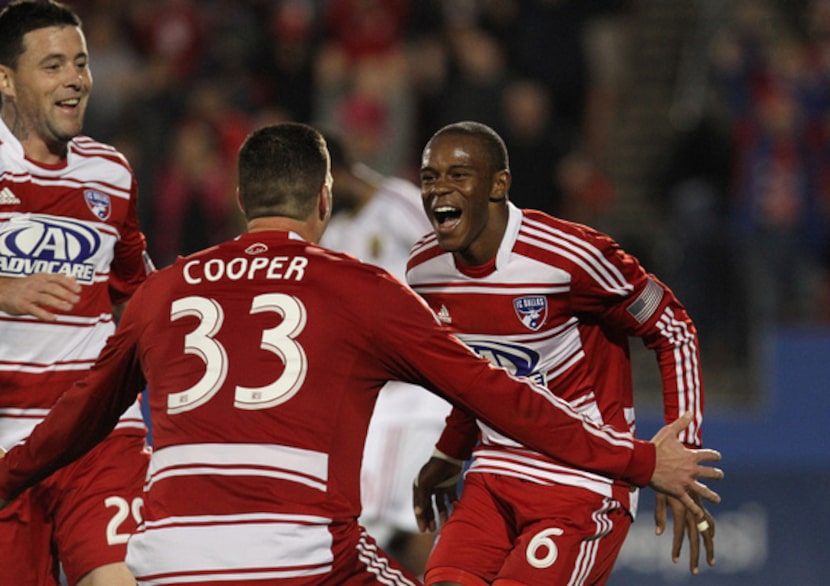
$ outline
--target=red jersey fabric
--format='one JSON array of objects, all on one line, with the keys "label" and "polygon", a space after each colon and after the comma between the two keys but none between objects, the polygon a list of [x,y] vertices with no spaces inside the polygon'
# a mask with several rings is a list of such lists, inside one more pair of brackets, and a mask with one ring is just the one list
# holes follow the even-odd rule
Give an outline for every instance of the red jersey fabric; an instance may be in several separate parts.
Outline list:
[{"label": "red jersey fabric", "polygon": [[[65,164],[49,166],[36,163],[24,157],[22,145],[0,120],[0,277],[23,277],[38,272],[60,273],[75,277],[82,286],[81,301],[68,314],[58,314],[56,322],[44,322],[28,316],[13,316],[0,312],[4,333],[0,338],[0,445],[7,449],[27,436],[59,396],[92,365],[107,337],[114,331],[112,304],[125,302],[146,276],[144,235],[139,231],[137,216],[137,189],[133,172],[124,157],[112,147],[80,135],[69,142]],[[140,412],[135,408],[123,424],[143,430]]]},{"label": "red jersey fabric", "polygon": [[[407,281],[451,331],[470,348],[515,375],[527,377],[548,388],[594,422],[633,434],[635,421],[628,337],[639,337],[655,353],[662,376],[666,422],[670,422],[689,409],[695,413],[694,421],[679,437],[689,445],[699,446],[703,404],[703,391],[695,326],[674,294],[609,237],[590,228],[509,204],[509,223],[494,262],[482,267],[457,266],[452,254],[442,251],[432,233],[415,245],[408,264]],[[530,450],[479,421],[478,428],[470,413],[455,408],[437,448],[449,455],[466,461],[481,436],[469,473],[492,472],[521,478],[537,484],[562,484],[581,487],[618,500],[633,514],[636,508],[629,485],[592,472],[602,465],[585,459],[575,466]]]},{"label": "red jersey fabric", "polygon": [[291,232],[250,233],[179,261],[151,275],[138,290],[90,375],[59,400],[53,416],[35,430],[29,441],[0,462],[0,496],[7,498],[83,451],[108,432],[147,381],[155,447],[145,488],[144,525],[129,541],[127,562],[138,577],[172,583],[217,575],[243,580],[253,575],[320,582],[337,571],[346,534],[353,540],[360,508],[360,461],[366,432],[377,394],[387,380],[401,380],[429,388],[465,409],[473,409],[494,429],[509,431],[524,444],[559,455],[565,462],[595,462],[598,471],[645,486],[654,469],[655,446],[634,440],[630,432],[592,425],[546,389],[514,377],[476,357],[441,326],[416,295],[384,270],[306,242]]},{"label": "red jersey fabric", "polygon": [[[7,449],[25,440],[37,423],[44,419],[60,395],[89,370],[114,328],[112,305],[125,302],[146,276],[145,243],[137,221],[137,188],[132,170],[123,156],[112,147],[80,135],[69,141],[66,159],[60,165],[42,165],[26,158],[21,144],[0,119],[0,277],[22,278],[42,271],[73,276],[81,285],[80,301],[67,313],[58,312],[55,322],[44,322],[30,316],[13,316],[0,312],[3,334],[0,338],[0,446]],[[0,562],[6,582],[23,585],[57,583],[58,558],[71,585],[93,568],[124,560],[127,536],[136,529],[140,514],[141,488],[149,457],[144,452],[146,431],[138,404],[134,401],[117,422],[113,436],[88,455],[25,494],[0,513]]]}]

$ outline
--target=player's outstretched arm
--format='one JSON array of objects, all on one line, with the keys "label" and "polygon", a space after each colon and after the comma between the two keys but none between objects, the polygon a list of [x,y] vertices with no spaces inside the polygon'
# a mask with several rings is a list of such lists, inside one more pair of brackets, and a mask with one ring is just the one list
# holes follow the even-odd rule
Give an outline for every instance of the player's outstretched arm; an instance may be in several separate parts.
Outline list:
[{"label": "player's outstretched arm", "polygon": [[433,456],[423,466],[416,477],[413,484],[413,507],[418,527],[421,532],[434,532],[437,528],[433,503],[438,512],[440,523],[445,523],[449,515],[449,509],[458,498],[458,483],[462,469],[462,464],[452,460]]},{"label": "player's outstretched arm", "polygon": [[695,493],[689,494],[704,511],[704,519],[699,521],[687,507],[678,499],[662,493],[656,493],[655,517],[656,535],[662,535],[665,530],[667,518],[667,510],[671,509],[673,520],[673,531],[672,560],[676,564],[679,560],[685,535],[689,537],[689,550],[690,572],[695,575],[699,573],[700,540],[702,537],[706,555],[706,561],[709,566],[713,566],[715,562],[714,538],[715,534],[715,521],[712,516],[700,502],[700,497]]},{"label": "player's outstretched arm", "polygon": [[0,310],[11,315],[31,315],[45,321],[55,321],[53,310],[68,311],[80,300],[81,287],[75,279],[60,274],[42,273],[37,273],[26,277],[18,278],[4,277],[0,278]]},{"label": "player's outstretched arm", "polygon": [[[698,503],[700,497],[714,503],[720,503],[720,496],[698,480],[699,478],[719,480],[724,477],[723,471],[716,467],[701,465],[706,462],[715,462],[721,460],[721,454],[715,450],[707,449],[688,449],[678,439],[678,434],[691,422],[692,415],[689,411],[672,423],[663,427],[651,440],[656,446],[656,466],[649,485],[655,490],[678,498],[685,507],[690,510],[697,522],[703,522],[706,513]],[[691,497],[692,493],[699,497],[697,502]]]}]

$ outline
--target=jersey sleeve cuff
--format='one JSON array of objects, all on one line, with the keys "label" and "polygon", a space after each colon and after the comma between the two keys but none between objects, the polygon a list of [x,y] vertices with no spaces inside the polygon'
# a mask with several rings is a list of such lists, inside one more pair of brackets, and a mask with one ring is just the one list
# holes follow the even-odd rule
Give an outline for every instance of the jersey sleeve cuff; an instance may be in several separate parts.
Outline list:
[{"label": "jersey sleeve cuff", "polygon": [[622,475],[622,479],[627,481],[636,486],[641,487],[648,486],[654,473],[656,465],[656,445],[650,442],[639,440],[635,440],[632,456],[627,466]]}]

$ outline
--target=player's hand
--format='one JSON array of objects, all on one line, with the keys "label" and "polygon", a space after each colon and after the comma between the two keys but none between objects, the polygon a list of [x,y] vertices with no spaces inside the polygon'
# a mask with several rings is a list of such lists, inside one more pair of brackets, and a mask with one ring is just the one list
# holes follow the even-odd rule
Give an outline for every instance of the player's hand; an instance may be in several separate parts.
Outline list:
[{"label": "player's hand", "polygon": [[418,527],[421,532],[436,530],[435,513],[433,503],[438,512],[440,523],[445,523],[449,515],[449,508],[457,499],[458,483],[462,469],[459,465],[437,457],[431,457],[418,473],[413,484],[413,507]]},{"label": "player's hand", "polygon": [[679,561],[684,535],[688,534],[690,549],[690,572],[696,576],[699,572],[700,539],[702,536],[706,554],[707,564],[712,567],[715,562],[714,540],[715,532],[715,521],[711,515],[700,502],[700,497],[693,492],[690,496],[704,512],[704,520],[698,520],[684,504],[678,499],[658,492],[656,496],[655,516],[656,534],[661,536],[665,529],[667,517],[667,509],[671,508],[673,520],[673,532],[672,559],[675,564]]},{"label": "player's hand", "polygon": [[81,287],[75,279],[60,274],[42,273],[37,273],[23,278],[0,278],[0,310],[11,315],[31,315],[45,321],[52,321],[56,319],[52,311],[69,311],[80,299]]},{"label": "player's hand", "polygon": [[[657,458],[655,470],[651,479],[650,486],[655,490],[678,498],[686,508],[690,510],[697,522],[704,521],[705,513],[699,503],[701,498],[716,503],[720,502],[720,496],[697,480],[701,478],[718,480],[724,477],[723,471],[716,467],[700,465],[704,462],[715,462],[721,459],[720,453],[710,449],[688,449],[678,439],[678,434],[691,422],[692,414],[688,412],[668,425],[663,427],[651,440],[656,446]],[[692,498],[693,494],[700,498],[696,500]]]}]

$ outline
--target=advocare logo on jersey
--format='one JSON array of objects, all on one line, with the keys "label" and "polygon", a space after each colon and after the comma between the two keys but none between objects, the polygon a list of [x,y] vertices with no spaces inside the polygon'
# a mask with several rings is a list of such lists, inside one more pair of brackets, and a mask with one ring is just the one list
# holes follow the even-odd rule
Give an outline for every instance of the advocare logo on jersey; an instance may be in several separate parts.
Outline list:
[{"label": "advocare logo on jersey", "polygon": [[513,301],[514,308],[519,319],[527,328],[533,331],[539,330],[544,323],[547,313],[547,297],[538,296],[528,296],[516,298]]},{"label": "advocare logo on jersey", "polygon": [[540,360],[540,355],[536,351],[524,346],[491,340],[483,340],[461,335],[463,343],[480,356],[489,360],[492,364],[503,368],[515,376],[530,376],[537,370]]},{"label": "advocare logo on jersey", "polygon": [[59,273],[74,277],[80,282],[87,284],[92,283],[95,273],[94,257],[101,247],[101,239],[97,232],[80,222],[69,219],[35,214],[28,214],[13,217],[0,226],[0,276],[23,276],[39,272]]}]

